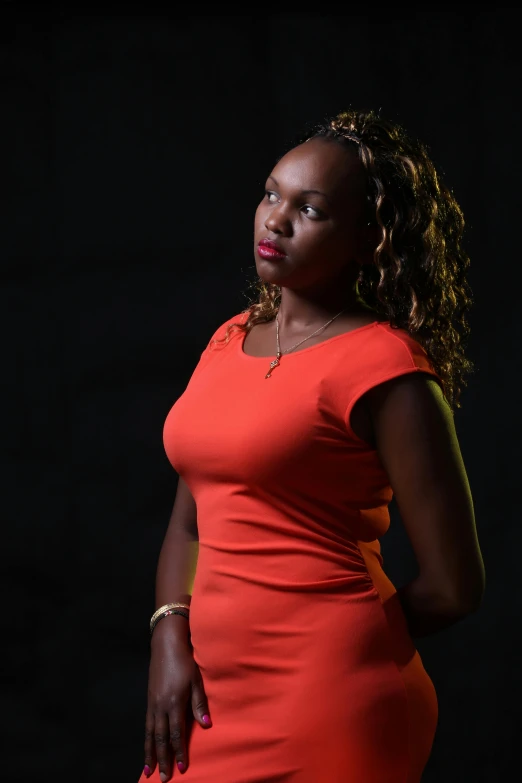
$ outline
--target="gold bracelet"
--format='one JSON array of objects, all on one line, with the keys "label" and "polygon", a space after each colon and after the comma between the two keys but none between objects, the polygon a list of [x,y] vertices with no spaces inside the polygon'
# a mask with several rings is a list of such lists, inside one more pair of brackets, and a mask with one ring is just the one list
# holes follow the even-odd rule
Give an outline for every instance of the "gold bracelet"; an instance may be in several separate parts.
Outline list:
[{"label": "gold bracelet", "polygon": [[173,615],[180,615],[184,617],[189,622],[189,613],[186,609],[182,608],[176,608],[174,609],[168,609],[163,612],[155,621],[152,626],[150,631],[151,637],[155,628],[160,621],[168,616]]},{"label": "gold bracelet", "polygon": [[181,608],[190,611],[190,606],[184,603],[175,602],[177,603],[169,603],[162,606],[155,611],[150,620],[150,629],[151,634],[157,621],[162,614],[168,610],[172,609]]}]

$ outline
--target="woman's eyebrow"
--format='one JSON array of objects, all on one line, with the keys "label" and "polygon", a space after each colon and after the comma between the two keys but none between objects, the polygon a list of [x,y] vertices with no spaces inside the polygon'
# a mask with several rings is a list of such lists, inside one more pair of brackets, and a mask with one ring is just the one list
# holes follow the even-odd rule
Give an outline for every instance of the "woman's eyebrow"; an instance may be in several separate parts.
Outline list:
[{"label": "woman's eyebrow", "polygon": [[[308,189],[300,191],[300,195],[315,194],[322,196],[328,203],[329,199],[325,193],[315,189]],[[271,175],[269,175],[268,179],[271,179],[278,188],[279,184],[275,178]]]}]

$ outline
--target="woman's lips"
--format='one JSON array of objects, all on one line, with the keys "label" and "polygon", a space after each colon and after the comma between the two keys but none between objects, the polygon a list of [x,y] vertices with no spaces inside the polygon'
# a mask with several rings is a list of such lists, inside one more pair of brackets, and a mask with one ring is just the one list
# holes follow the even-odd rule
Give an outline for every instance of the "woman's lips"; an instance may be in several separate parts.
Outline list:
[{"label": "woman's lips", "polygon": [[276,243],[269,240],[261,240],[258,245],[257,251],[259,256],[263,258],[270,259],[280,259],[284,258],[286,254],[276,245]]}]

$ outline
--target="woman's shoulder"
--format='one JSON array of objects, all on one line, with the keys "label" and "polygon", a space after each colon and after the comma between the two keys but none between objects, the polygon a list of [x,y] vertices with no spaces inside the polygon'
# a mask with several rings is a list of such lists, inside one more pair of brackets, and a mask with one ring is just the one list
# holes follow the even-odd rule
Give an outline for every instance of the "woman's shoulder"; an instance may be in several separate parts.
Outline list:
[{"label": "woman's shoulder", "polygon": [[[228,328],[234,324],[244,324],[248,318],[249,310],[243,310],[222,322],[221,321],[210,336],[208,342],[208,346],[211,346],[215,340],[221,340],[225,338]],[[235,330],[232,330],[232,335]]]},{"label": "woman's shoulder", "polygon": [[361,383],[365,385],[372,379],[377,380],[416,370],[425,370],[432,372],[433,368],[429,355],[419,340],[405,329],[392,326],[389,321],[374,321],[368,328],[364,328],[359,331],[359,338],[355,346],[355,352],[350,351],[354,364],[354,375],[358,377]]},{"label": "woman's shoulder", "polygon": [[377,328],[373,332],[373,343],[376,351],[382,351],[391,358],[408,358],[414,361],[417,359],[428,358],[428,354],[418,339],[412,334],[407,329],[393,326],[389,321],[379,321],[375,324]]}]

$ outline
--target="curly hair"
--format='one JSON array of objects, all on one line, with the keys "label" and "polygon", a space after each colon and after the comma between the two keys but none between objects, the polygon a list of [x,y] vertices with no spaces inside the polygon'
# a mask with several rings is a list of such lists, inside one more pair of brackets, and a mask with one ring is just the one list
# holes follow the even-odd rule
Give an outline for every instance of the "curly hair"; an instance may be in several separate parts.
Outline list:
[{"label": "curly hair", "polygon": [[[405,329],[424,348],[433,367],[443,381],[443,392],[452,412],[461,406],[459,399],[463,386],[467,385],[465,375],[474,371],[474,365],[464,354],[470,330],[466,317],[472,303],[472,292],[465,277],[471,261],[462,246],[464,223],[462,211],[451,192],[441,180],[424,144],[410,138],[400,125],[383,119],[374,111],[349,110],[314,127],[297,143],[303,143],[313,138],[324,138],[354,149],[366,172],[371,215],[375,219],[379,241],[373,253],[373,263],[363,264],[356,286],[356,293],[362,303],[389,322],[391,327]],[[235,328],[248,332],[255,325],[273,320],[277,314],[281,298],[281,287],[258,279],[249,288],[255,288],[257,297],[243,312],[249,316],[243,323],[229,324],[224,339],[228,343],[230,329]]]}]

